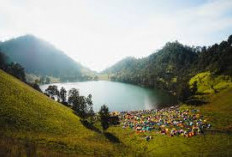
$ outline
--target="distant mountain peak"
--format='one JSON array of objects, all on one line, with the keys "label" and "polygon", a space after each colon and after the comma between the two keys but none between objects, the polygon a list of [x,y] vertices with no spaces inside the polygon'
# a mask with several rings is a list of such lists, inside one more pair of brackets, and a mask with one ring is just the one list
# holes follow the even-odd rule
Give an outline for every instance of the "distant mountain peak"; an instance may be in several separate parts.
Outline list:
[{"label": "distant mountain peak", "polygon": [[17,37],[16,37],[12,39],[7,40],[7,41],[14,40],[33,40],[31,41],[39,40],[43,40],[39,38],[32,34],[25,34],[25,35]]},{"label": "distant mountain peak", "polygon": [[92,72],[75,61],[69,57],[62,51],[58,49],[54,46],[48,42],[35,36],[31,34],[26,34],[26,35],[15,38],[4,42],[0,45],[0,49],[9,57],[11,61],[20,63],[24,67],[26,71],[30,73],[34,73],[40,75],[48,75],[58,77],[70,77],[74,78],[81,77],[87,72]]}]

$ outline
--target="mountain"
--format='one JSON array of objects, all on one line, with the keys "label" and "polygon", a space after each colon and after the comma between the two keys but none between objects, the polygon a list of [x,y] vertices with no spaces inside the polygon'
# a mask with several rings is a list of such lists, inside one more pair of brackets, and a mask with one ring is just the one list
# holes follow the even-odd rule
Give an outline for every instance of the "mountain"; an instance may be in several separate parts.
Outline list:
[{"label": "mountain", "polygon": [[172,43],[167,43],[162,49],[157,52],[152,54],[147,57],[141,59],[137,59],[129,57],[120,61],[111,67],[102,72],[110,75],[112,80],[121,81],[136,84],[152,87],[157,86],[162,86],[163,88],[167,88],[168,84],[171,80],[176,78],[179,74],[183,74],[186,68],[192,64],[197,55],[190,47],[184,46],[177,42]]},{"label": "mountain", "polygon": [[76,62],[69,57],[63,52],[47,42],[36,37],[32,35],[26,35],[0,43],[0,50],[8,56],[12,62],[16,62],[21,64],[25,69],[27,73],[32,73],[38,75],[46,75],[60,78],[62,80],[78,80],[87,79],[88,75],[92,73],[89,69],[84,67],[80,64]]},{"label": "mountain", "polygon": [[210,71],[210,77],[218,77],[214,75],[227,75],[232,76],[232,34],[227,41],[223,41],[219,44],[215,44],[211,46],[207,47],[192,47],[186,46],[178,42],[170,42],[166,44],[163,48],[145,58],[137,59],[129,57],[122,60],[117,63],[111,67],[106,69],[102,73],[108,75],[111,80],[125,82],[145,86],[152,87],[156,87],[170,91],[174,94],[179,91],[182,87],[187,85],[191,78],[199,73]]},{"label": "mountain", "polygon": [[128,57],[120,61],[114,65],[109,68],[108,67],[105,71],[104,69],[104,73],[115,73],[123,71],[128,71],[134,68],[137,61],[137,59],[133,57]]}]

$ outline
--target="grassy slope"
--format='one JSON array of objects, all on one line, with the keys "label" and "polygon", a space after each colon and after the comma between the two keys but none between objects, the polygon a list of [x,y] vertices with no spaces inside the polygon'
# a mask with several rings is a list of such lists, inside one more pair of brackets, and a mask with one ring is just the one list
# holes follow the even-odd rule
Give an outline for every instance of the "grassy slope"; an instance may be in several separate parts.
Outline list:
[{"label": "grassy slope", "polygon": [[228,131],[232,132],[232,88],[229,88],[224,90],[219,93],[210,96],[210,103],[206,105],[199,107],[201,110],[203,114],[207,115],[214,126],[214,130],[215,129],[223,131]]},{"label": "grassy slope", "polygon": [[22,139],[21,142],[29,141],[38,144],[37,151],[42,154],[47,152],[42,148],[45,147],[55,151],[60,151],[70,153],[85,154],[89,155],[98,154],[108,154],[106,153],[116,149],[115,153],[120,153],[117,150],[116,145],[113,145],[102,135],[87,129],[81,124],[78,117],[72,113],[72,110],[60,104],[55,102],[49,98],[38,92],[16,79],[0,70],[0,127],[1,143],[0,148],[2,148],[1,152],[3,153],[4,145],[8,147],[6,143],[9,143],[8,137],[12,137],[15,139]]},{"label": "grassy slope", "polygon": [[[213,125],[213,132],[208,132],[204,137],[203,135],[190,138],[178,137],[169,137],[165,135],[161,135],[154,132],[146,134],[151,134],[153,138],[149,143],[144,138],[145,134],[136,134],[135,132],[129,129],[124,130],[120,127],[110,127],[108,131],[117,137],[121,144],[110,143],[102,134],[98,134],[83,127],[79,121],[79,118],[74,115],[71,110],[53,101],[12,77],[0,71],[0,131],[2,132],[0,138],[0,152],[8,150],[15,156],[19,154],[32,153],[35,148],[38,156],[58,156],[57,151],[62,152],[64,157],[66,152],[74,156],[77,154],[93,155],[118,156],[132,155],[133,156],[220,156],[232,156],[232,135],[223,132],[221,133],[216,130],[231,131],[232,118],[231,114],[232,104],[232,89],[225,90],[210,97],[211,103],[197,108],[205,115],[206,115]],[[191,108],[188,105],[181,108]]]},{"label": "grassy slope", "polygon": [[204,114],[209,116],[211,120],[215,127],[215,129],[222,130],[232,131],[232,113],[231,115],[232,107],[232,78],[229,76],[224,75],[214,76],[209,72],[203,72],[198,74],[191,79],[189,83],[191,86],[196,80],[197,84],[198,92],[202,94],[198,95],[200,97],[209,101],[208,105],[201,106],[200,108]]},{"label": "grassy slope", "polygon": [[149,133],[153,136],[153,140],[146,142],[144,139],[145,134],[137,134],[129,129],[126,131],[120,128],[116,127],[111,127],[109,130],[121,139],[125,145],[131,145],[134,151],[141,155],[145,154],[149,156],[212,156],[232,156],[232,113],[231,115],[232,107],[232,87],[214,95],[209,98],[211,103],[198,107],[194,107],[183,105],[180,109],[185,109],[198,108],[201,112],[213,126],[211,131],[206,132],[205,136],[201,135],[190,138],[178,137],[171,137],[154,133]]},{"label": "grassy slope", "polygon": [[195,81],[197,82],[197,86],[199,94],[200,93],[207,94],[211,94],[215,92],[215,90],[218,91],[220,91],[229,87],[232,87],[232,78],[230,76],[224,75],[214,76],[209,72],[201,72],[203,73],[199,73],[192,78],[191,78],[189,82],[190,86],[192,86]]},{"label": "grassy slope", "polygon": [[[145,142],[144,137],[148,134],[137,134],[131,130],[123,131],[121,128],[115,127],[108,129],[121,139],[124,144],[129,145],[133,148],[134,152],[141,155],[145,154],[149,156],[194,156],[232,156],[232,90],[232,82],[230,77],[221,75],[213,78],[209,72],[204,73],[200,73],[193,77],[190,81],[190,86],[195,81],[197,81],[198,92],[208,96],[203,96],[209,103],[198,107],[194,106],[190,106],[182,105],[180,109],[191,109],[196,108],[200,110],[201,114],[205,116],[207,120],[211,123],[213,127],[204,135],[191,138],[174,137],[172,138],[158,134],[154,133],[148,133],[154,137],[150,142]],[[216,94],[212,89],[212,87],[218,92]]]}]

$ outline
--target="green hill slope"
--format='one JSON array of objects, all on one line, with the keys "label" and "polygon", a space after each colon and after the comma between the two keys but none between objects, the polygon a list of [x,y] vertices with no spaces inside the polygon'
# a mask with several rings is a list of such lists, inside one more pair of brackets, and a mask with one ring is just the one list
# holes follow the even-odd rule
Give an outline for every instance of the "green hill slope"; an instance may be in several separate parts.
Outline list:
[{"label": "green hill slope", "polygon": [[197,92],[203,94],[212,94],[220,91],[227,88],[232,87],[232,77],[228,75],[218,75],[214,76],[213,74],[208,71],[209,72],[205,72],[199,73],[190,79],[189,84],[190,86],[194,86],[193,85],[195,81],[197,84]]},{"label": "green hill slope", "polygon": [[120,61],[111,67],[110,67],[102,72],[110,75],[112,80],[120,81],[130,83],[142,85],[152,87],[157,87],[172,90],[176,87],[176,81],[171,80],[176,80],[180,78],[187,73],[188,69],[193,62],[197,55],[194,50],[187,46],[182,45],[178,42],[174,42],[172,43],[168,43],[160,50],[144,58],[138,59],[129,57]]},{"label": "green hill slope", "polygon": [[116,146],[112,145],[103,135],[87,129],[80,123],[79,118],[72,111],[72,110],[60,104],[55,102],[49,98],[9,75],[0,70],[0,135],[0,155],[6,156],[3,153],[11,152],[11,156],[17,156],[18,153],[27,153],[25,146],[28,142],[36,144],[36,152],[43,156],[52,156],[50,154],[58,151],[70,153],[90,155],[97,154],[99,155],[106,154],[115,149],[114,153],[118,153]]},{"label": "green hill slope", "polygon": [[[209,103],[202,106],[191,106],[183,105],[179,108],[182,110],[187,109],[199,109],[201,114],[205,116],[212,125],[211,129],[205,132],[205,135],[196,136],[192,138],[174,137],[170,137],[163,135],[158,134],[154,132],[142,134],[137,134],[136,132],[129,129],[126,131],[118,127],[114,128],[110,127],[109,131],[113,133],[122,140],[125,145],[130,145],[132,150],[133,149],[137,156],[215,156],[230,157],[232,154],[232,116],[231,112],[232,108],[232,87],[227,89],[223,90],[219,93],[212,95],[208,98]],[[145,135],[150,135],[154,138],[148,142],[144,140]]]},{"label": "green hill slope", "polygon": [[[177,137],[171,137],[154,132],[137,134],[134,130],[129,129],[123,129],[119,126],[109,128],[108,133],[113,137],[117,139],[120,143],[113,142],[100,133],[86,129],[80,122],[78,117],[68,108],[54,101],[0,70],[0,156],[89,156],[170,156],[170,154],[174,156],[231,156],[232,139],[231,130],[232,118],[231,114],[232,100],[232,89],[230,88],[210,96],[210,103],[204,106],[194,107],[199,109],[203,115],[205,115],[212,124],[212,130],[203,135],[196,136],[191,138]],[[147,135],[150,135],[154,138],[148,142],[143,138]],[[182,109],[187,108],[191,109],[191,106],[181,106]]]},{"label": "green hill slope", "polygon": [[229,132],[230,136],[232,132],[232,113],[231,115],[232,107],[232,93],[231,82],[230,84],[230,88],[227,88],[222,90],[218,93],[214,94],[209,97],[209,103],[198,108],[202,110],[202,114],[203,113],[208,116],[210,121],[212,121],[213,126],[214,124],[214,129],[218,131],[222,131]]}]

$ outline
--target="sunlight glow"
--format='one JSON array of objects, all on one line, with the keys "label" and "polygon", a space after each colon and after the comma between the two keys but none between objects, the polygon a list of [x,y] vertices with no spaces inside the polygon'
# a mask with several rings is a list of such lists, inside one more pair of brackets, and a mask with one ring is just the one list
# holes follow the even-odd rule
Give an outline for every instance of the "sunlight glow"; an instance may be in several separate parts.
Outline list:
[{"label": "sunlight glow", "polygon": [[166,42],[177,40],[185,44],[192,45],[209,45],[225,39],[230,34],[232,34],[232,0],[194,0],[190,1],[180,0],[164,0],[160,1],[150,0],[100,0],[96,1],[92,0],[6,0],[0,0],[0,40],[4,40],[26,34],[33,34],[53,44],[75,60],[88,67],[93,70],[100,71],[127,56],[144,57],[150,54],[163,46]]}]

